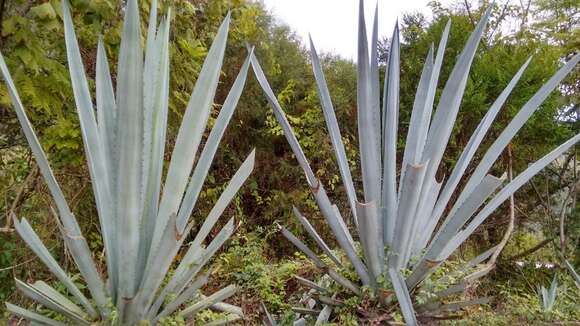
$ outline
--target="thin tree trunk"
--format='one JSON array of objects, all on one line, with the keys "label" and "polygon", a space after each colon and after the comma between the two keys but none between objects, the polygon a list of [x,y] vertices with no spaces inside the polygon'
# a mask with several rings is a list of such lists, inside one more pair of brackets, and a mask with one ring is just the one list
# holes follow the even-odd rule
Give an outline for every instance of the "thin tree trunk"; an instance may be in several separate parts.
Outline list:
[{"label": "thin tree trunk", "polygon": [[560,238],[560,252],[563,258],[564,256],[565,258],[566,248],[565,222],[566,219],[567,207],[568,200],[569,201],[575,193],[579,183],[580,183],[580,180],[575,180],[573,184],[570,187],[568,193],[566,197],[562,203],[559,216],[560,222],[559,226]]},{"label": "thin tree trunk", "polygon": [[12,232],[12,215],[15,214],[18,209],[26,198],[27,192],[30,189],[34,188],[37,178],[39,171],[38,166],[34,165],[23,183],[17,193],[16,196],[11,205],[10,208],[6,214],[6,223],[4,228],[0,228],[0,232]]},{"label": "thin tree trunk", "polygon": [[[506,245],[513,232],[515,224],[515,204],[514,195],[510,196],[509,217],[509,223],[504,235],[501,241],[497,246],[495,251],[490,258],[487,265],[494,266],[500,254]],[[508,176],[510,183],[513,178],[513,164],[512,155],[511,144],[510,144],[507,151],[508,157]]]},{"label": "thin tree trunk", "polygon": [[3,21],[5,8],[6,8],[6,0],[0,0],[0,47],[3,45],[2,32]]}]

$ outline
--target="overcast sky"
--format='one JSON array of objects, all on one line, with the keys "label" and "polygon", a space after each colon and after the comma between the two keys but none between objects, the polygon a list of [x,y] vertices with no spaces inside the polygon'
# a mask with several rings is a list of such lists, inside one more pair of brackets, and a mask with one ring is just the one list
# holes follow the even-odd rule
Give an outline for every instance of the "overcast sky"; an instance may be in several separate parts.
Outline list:
[{"label": "overcast sky", "polygon": [[[310,32],[318,52],[329,52],[340,55],[346,58],[355,59],[356,55],[356,50],[358,10],[358,0],[263,0],[267,8],[281,21],[289,25],[304,41],[308,41],[308,35]],[[379,14],[379,33],[381,37],[391,36],[396,19],[406,12],[418,11],[427,14],[430,18],[430,11],[427,3],[431,0],[378,0]],[[377,1],[365,0],[365,12],[368,26],[371,27],[374,11]],[[440,0],[444,4],[451,3],[453,0]]]}]

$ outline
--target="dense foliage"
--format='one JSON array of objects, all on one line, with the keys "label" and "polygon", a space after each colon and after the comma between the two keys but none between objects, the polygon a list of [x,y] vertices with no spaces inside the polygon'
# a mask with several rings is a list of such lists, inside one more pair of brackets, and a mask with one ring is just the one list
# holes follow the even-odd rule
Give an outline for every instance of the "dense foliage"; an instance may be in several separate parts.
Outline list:
[{"label": "dense foliage", "polygon": [[[228,248],[217,260],[218,267],[211,289],[233,281],[246,288],[232,300],[247,310],[248,325],[259,323],[261,301],[275,314],[286,315],[289,302],[301,297],[303,291],[290,276],[295,273],[312,276],[314,269],[275,229],[274,223],[281,220],[296,234],[303,232],[291,212],[292,202],[308,203],[302,209],[325,239],[332,239],[305,185],[305,180],[257,83],[250,77],[216,157],[201,196],[209,204],[196,207],[193,218],[200,223],[248,152],[256,146],[256,170],[228,210],[241,224]],[[170,6],[173,10],[170,45],[171,68],[168,142],[171,149],[189,96],[217,28],[229,9],[233,16],[220,86],[215,102],[222,103],[246,54],[246,42],[256,46],[257,55],[316,173],[341,208],[348,207],[333,156],[306,49],[288,26],[280,25],[258,0],[171,0],[162,2],[161,13]],[[478,325],[483,317],[500,325],[516,320],[531,323],[543,320],[578,320],[580,293],[559,259],[562,253],[577,269],[580,264],[580,209],[572,186],[576,183],[576,154],[574,150],[516,194],[516,227],[491,279],[474,290],[500,299],[470,311]],[[103,245],[85,161],[66,61],[60,5],[60,1],[0,0],[0,48],[12,73],[28,113],[68,200],[97,259],[103,263]],[[456,126],[439,176],[449,175],[461,150],[486,110],[530,53],[535,56],[477,154],[476,161],[522,105],[579,48],[579,0],[534,0],[519,2],[496,1],[488,28],[473,64]],[[27,217],[57,259],[72,275],[78,275],[58,235],[58,227],[48,209],[51,200],[23,138],[4,85],[0,89],[0,225],[10,229],[9,212]],[[482,12],[474,5],[466,8],[463,1],[449,8],[432,1],[432,19],[414,12],[401,16],[401,69],[400,142],[402,146],[424,58],[431,43],[438,41],[447,20],[451,17],[452,27],[440,80],[446,81],[456,58]],[[579,67],[543,104],[510,145],[515,175],[579,130],[580,71]],[[70,1],[85,67],[95,67],[97,38],[102,33],[110,62],[117,62],[122,22],[122,1],[109,0]],[[356,149],[356,63],[328,54],[321,59],[342,132],[351,169],[360,170]],[[14,289],[13,277],[25,280],[50,279],[49,275],[13,231],[0,232],[0,299],[29,305]],[[501,240],[508,223],[507,204],[491,216],[455,258],[464,261]],[[551,312],[542,311],[537,285],[548,287],[557,272],[561,291]],[[355,302],[345,306],[341,326],[356,317],[364,303]],[[506,170],[510,160],[506,151],[491,171],[498,176]],[[381,63],[386,64],[389,40],[385,38]],[[149,1],[140,1],[142,17],[148,15]],[[555,268],[534,268],[537,262],[555,263]],[[564,242],[560,236],[560,221],[566,217]],[[539,244],[544,246],[526,256],[521,254]],[[90,88],[94,87],[94,71],[89,69]],[[217,106],[210,117],[210,127],[219,111]],[[514,266],[514,260],[522,261],[525,267]],[[218,317],[208,314],[203,321]],[[570,191],[572,200],[564,201]],[[493,309],[503,312],[495,316]]]}]

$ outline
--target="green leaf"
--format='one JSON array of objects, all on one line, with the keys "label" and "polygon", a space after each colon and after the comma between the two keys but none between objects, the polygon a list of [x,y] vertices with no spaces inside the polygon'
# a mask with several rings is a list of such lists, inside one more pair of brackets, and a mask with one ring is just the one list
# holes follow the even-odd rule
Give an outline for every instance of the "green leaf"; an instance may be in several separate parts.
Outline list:
[{"label": "green leaf", "polygon": [[32,15],[37,17],[41,19],[55,19],[56,17],[56,13],[50,2],[47,2],[40,5],[35,6],[31,8],[30,7],[30,12]]}]

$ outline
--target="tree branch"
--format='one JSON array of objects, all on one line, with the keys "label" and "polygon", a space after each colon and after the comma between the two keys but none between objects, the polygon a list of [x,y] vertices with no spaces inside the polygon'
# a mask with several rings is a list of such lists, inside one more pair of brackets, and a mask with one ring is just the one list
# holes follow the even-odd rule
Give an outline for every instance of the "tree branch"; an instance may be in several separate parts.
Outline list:
[{"label": "tree branch", "polygon": [[[488,261],[488,265],[494,266],[500,254],[506,245],[513,232],[515,224],[515,202],[513,194],[510,196],[509,217],[509,223],[505,233],[501,241],[497,246],[494,252]],[[513,170],[512,149],[510,144],[507,149],[508,159],[508,176],[510,183],[513,179]]]},{"label": "tree branch", "polygon": [[3,42],[2,35],[2,30],[4,13],[6,5],[6,1],[4,0],[0,0],[0,47],[1,47]]},{"label": "tree branch", "polygon": [[565,231],[565,227],[566,209],[568,201],[575,192],[577,187],[580,183],[580,180],[576,180],[572,186],[570,187],[567,195],[565,199],[563,200],[559,216],[560,220],[560,225],[559,229],[560,233],[560,246],[561,256],[565,257],[566,246],[565,245],[566,240]]},{"label": "tree branch", "polygon": [[464,0],[464,4],[467,12],[468,14],[468,16],[473,27],[475,27],[475,21],[471,12],[470,7],[468,1],[469,0]]},{"label": "tree branch", "polygon": [[37,178],[39,171],[37,165],[34,165],[26,178],[24,182],[18,191],[15,198],[12,203],[9,210],[6,214],[6,223],[4,228],[0,228],[0,232],[12,232],[11,224],[12,220],[11,216],[16,213],[16,212],[22,203],[26,199],[26,195],[28,190],[34,188]]},{"label": "tree branch", "polygon": [[510,261],[522,258],[531,254],[541,249],[553,241],[556,238],[550,238],[542,241],[533,247],[526,250],[522,252],[508,258],[506,259]]},{"label": "tree branch", "polygon": [[509,2],[509,0],[505,2],[505,4],[499,17],[496,23],[494,28],[491,33],[489,37],[490,41],[493,37],[493,36],[499,27],[499,26],[501,22],[505,17],[506,16],[506,12]]}]

